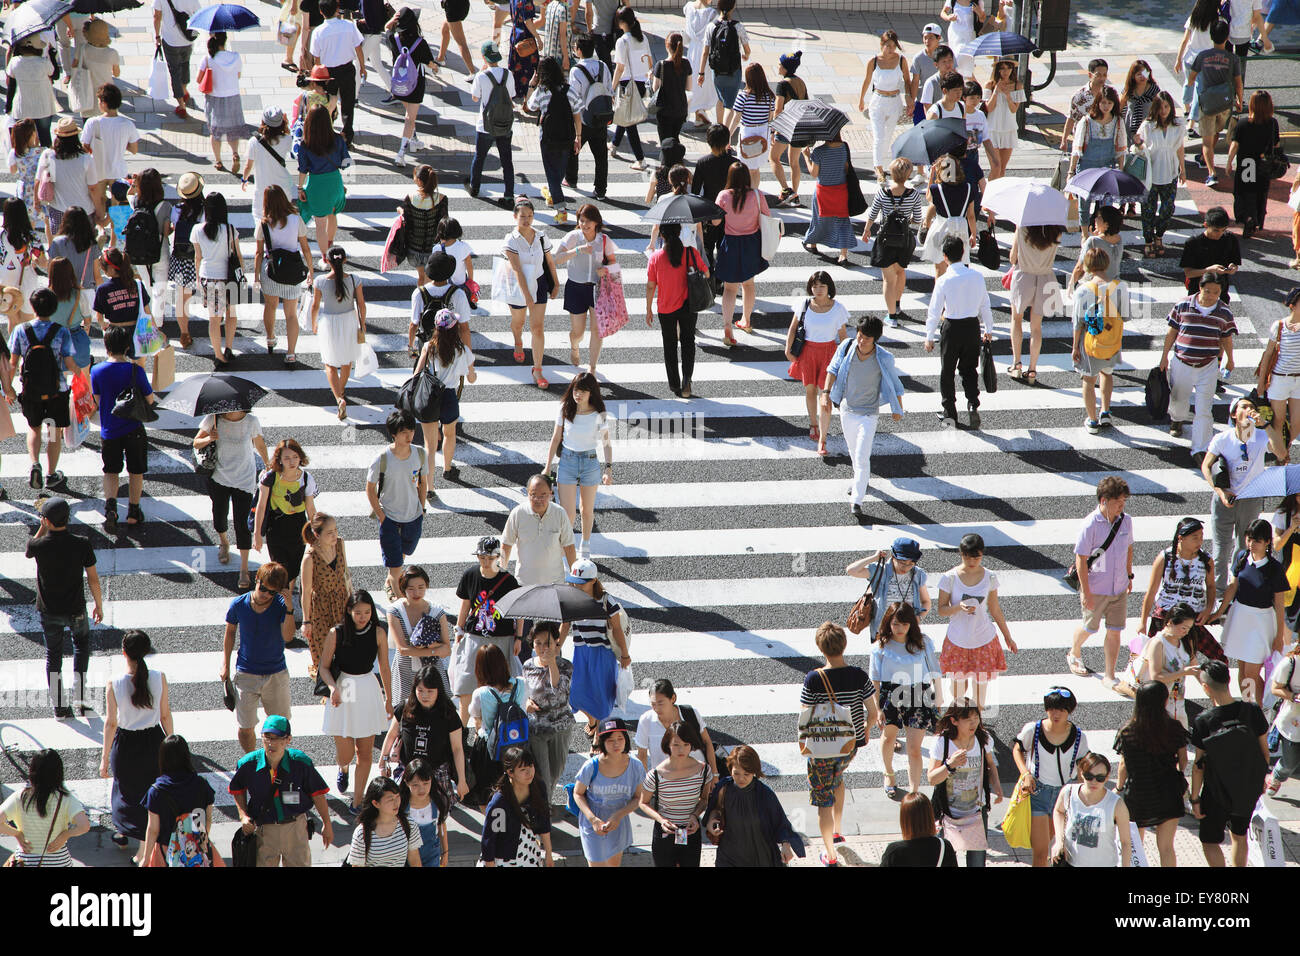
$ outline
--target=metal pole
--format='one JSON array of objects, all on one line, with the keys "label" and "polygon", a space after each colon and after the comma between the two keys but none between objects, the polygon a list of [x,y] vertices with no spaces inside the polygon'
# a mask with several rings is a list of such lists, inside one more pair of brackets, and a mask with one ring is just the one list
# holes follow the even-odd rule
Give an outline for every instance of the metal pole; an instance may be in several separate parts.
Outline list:
[{"label": "metal pole", "polygon": [[[1023,136],[1026,129],[1026,112],[1027,106],[1032,97],[1032,89],[1029,62],[1029,54],[1019,54],[1018,61],[1018,71],[1021,79],[1025,100],[1017,109],[1017,125],[1018,135]],[[1019,18],[1018,31],[1021,35],[1032,38],[1031,32],[1035,0],[1021,0],[1019,7]]]}]

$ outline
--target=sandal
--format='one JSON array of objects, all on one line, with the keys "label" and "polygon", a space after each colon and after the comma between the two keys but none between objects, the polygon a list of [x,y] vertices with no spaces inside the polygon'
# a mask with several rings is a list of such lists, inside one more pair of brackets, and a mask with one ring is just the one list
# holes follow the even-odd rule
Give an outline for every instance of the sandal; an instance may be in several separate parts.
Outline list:
[{"label": "sandal", "polygon": [[237,588],[241,590],[247,590],[251,588],[251,579],[249,574],[246,570],[240,573],[237,584]]},{"label": "sandal", "polygon": [[216,171],[224,172],[228,171],[220,159],[217,159],[214,163],[214,167]]},{"label": "sandal", "polygon": [[737,346],[737,341],[732,334],[728,332],[724,332],[723,341],[728,348],[733,348]]},{"label": "sandal", "polygon": [[224,564],[228,564],[230,560],[230,547],[228,541],[221,541],[219,545],[218,558],[219,563]]},{"label": "sandal", "polygon": [[814,426],[810,429],[808,438],[812,441],[818,441],[819,437],[819,431],[818,427]]},{"label": "sandal", "polygon": [[513,358],[516,363],[523,363],[526,359],[525,351],[521,348],[516,348],[513,352]]},{"label": "sandal", "polygon": [[347,408],[346,401],[340,398],[337,403],[337,416],[340,421],[346,420],[347,414]]},{"label": "sandal", "polygon": [[1067,654],[1066,659],[1069,670],[1076,676],[1083,677],[1089,676],[1091,672],[1083,663],[1081,658]]},{"label": "sandal", "polygon": [[753,333],[752,320],[750,322],[738,321],[733,324],[733,328],[752,334]]},{"label": "sandal", "polygon": [[1021,381],[1024,379],[1024,372],[1022,363],[1018,362],[1015,362],[1008,371],[1008,375],[1013,379]]},{"label": "sandal", "polygon": [[818,446],[817,451],[820,456],[824,457],[828,456],[829,452],[827,447],[824,442],[819,442]]},{"label": "sandal", "polygon": [[192,344],[192,337],[186,332],[182,332],[180,336],[180,344],[183,349],[188,349]]},{"label": "sandal", "polygon": [[896,774],[883,774],[886,781],[884,791],[888,799],[897,799],[898,793],[898,788],[896,784]]},{"label": "sandal", "polygon": [[1024,381],[1031,386],[1037,385],[1037,374],[1035,369],[1030,369],[1024,373]]},{"label": "sandal", "polygon": [[238,175],[240,167],[240,157],[236,154],[232,154],[232,168],[236,175]]},{"label": "sandal", "polygon": [[540,367],[533,366],[532,373],[535,384],[540,389],[546,389],[549,387],[549,383],[544,377]]},{"label": "sandal", "polygon": [[848,264],[851,262],[847,256],[837,257],[836,263],[843,266]]},{"label": "sandal", "polygon": [[293,73],[298,73],[297,65],[288,61],[282,61],[280,65],[281,68]]}]

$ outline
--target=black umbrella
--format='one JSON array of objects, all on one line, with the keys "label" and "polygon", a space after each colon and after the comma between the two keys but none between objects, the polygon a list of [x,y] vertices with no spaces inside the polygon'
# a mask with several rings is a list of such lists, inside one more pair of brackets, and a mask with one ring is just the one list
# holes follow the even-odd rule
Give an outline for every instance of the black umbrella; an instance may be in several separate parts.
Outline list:
[{"label": "black umbrella", "polygon": [[892,153],[895,158],[904,157],[917,164],[927,164],[967,143],[967,137],[964,120],[957,117],[933,120],[927,119],[897,136],[894,141]]},{"label": "black umbrella", "polygon": [[72,6],[73,12],[81,14],[108,14],[137,8],[143,5],[142,0],[72,0]]},{"label": "black umbrella", "polygon": [[609,611],[576,586],[566,584],[525,585],[512,591],[497,601],[496,605],[502,617],[512,619],[567,622],[594,619],[609,619]]},{"label": "black umbrella", "polygon": [[842,111],[819,100],[810,99],[795,101],[787,105],[771,124],[772,132],[784,137],[786,141],[792,144],[804,145],[834,138],[844,126],[849,123],[849,118]]},{"label": "black umbrella", "polygon": [[726,214],[721,208],[702,197],[691,194],[669,195],[663,197],[647,210],[643,217],[644,222],[658,224],[689,224],[711,221],[721,218]]},{"label": "black umbrella", "polygon": [[157,406],[195,417],[239,411],[248,411],[268,393],[266,389],[247,379],[229,374],[196,375],[174,387]]}]

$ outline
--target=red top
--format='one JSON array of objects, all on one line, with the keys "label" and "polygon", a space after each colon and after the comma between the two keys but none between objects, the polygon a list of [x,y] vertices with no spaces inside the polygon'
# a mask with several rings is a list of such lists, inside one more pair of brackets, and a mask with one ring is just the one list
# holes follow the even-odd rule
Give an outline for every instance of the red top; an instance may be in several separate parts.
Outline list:
[{"label": "red top", "polygon": [[647,270],[647,279],[657,285],[656,308],[659,313],[669,313],[679,310],[687,302],[687,288],[688,262],[701,272],[707,272],[707,266],[691,246],[685,246],[680,266],[673,268],[666,248],[662,247],[654,252],[649,259]]}]

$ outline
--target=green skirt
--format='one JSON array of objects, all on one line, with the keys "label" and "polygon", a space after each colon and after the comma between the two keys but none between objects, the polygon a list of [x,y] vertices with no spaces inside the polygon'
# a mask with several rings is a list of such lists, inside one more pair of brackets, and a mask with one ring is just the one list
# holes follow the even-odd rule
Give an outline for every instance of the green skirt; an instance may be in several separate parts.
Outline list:
[{"label": "green skirt", "polygon": [[309,174],[305,186],[305,201],[299,204],[301,218],[309,224],[313,218],[335,215],[343,211],[346,199],[346,193],[341,175],[337,169],[327,173]]}]

